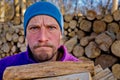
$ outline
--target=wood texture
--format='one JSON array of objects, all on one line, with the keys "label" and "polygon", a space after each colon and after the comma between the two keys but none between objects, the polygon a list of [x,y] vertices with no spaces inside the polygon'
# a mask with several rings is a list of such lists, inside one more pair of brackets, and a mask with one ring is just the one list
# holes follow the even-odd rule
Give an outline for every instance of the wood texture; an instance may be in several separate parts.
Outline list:
[{"label": "wood texture", "polygon": [[27,80],[40,78],[47,77],[51,77],[60,76],[64,75],[77,73],[84,72],[90,72],[92,76],[94,73],[94,63],[92,62],[73,62],[67,61],[69,62],[48,62],[35,64],[31,64],[19,66],[8,67],[5,71],[4,73],[3,80],[18,80],[29,79]]}]

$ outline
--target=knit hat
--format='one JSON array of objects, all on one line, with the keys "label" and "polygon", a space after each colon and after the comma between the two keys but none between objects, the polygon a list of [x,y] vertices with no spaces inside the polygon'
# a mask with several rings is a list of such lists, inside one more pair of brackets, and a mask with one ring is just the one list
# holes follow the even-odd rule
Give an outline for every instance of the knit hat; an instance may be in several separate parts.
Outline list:
[{"label": "knit hat", "polygon": [[63,32],[63,17],[60,11],[56,6],[49,2],[41,1],[43,2],[37,2],[33,4],[27,8],[25,13],[24,16],[24,32],[26,37],[26,32],[27,26],[31,18],[38,15],[47,15],[53,17],[58,23],[60,27],[62,34]]}]

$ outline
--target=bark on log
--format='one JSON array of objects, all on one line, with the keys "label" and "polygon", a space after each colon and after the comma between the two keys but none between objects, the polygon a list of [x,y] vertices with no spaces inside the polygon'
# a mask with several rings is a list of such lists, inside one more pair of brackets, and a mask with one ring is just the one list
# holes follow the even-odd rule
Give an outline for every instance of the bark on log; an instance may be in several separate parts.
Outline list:
[{"label": "bark on log", "polygon": [[95,65],[96,65],[100,64],[102,67],[104,69],[108,67],[111,67],[116,61],[117,63],[117,58],[110,55],[104,54],[102,54],[102,55],[95,59]]},{"label": "bark on log", "polygon": [[95,42],[91,42],[88,44],[89,45],[85,47],[85,52],[86,56],[90,58],[94,58],[98,57],[101,53],[101,51],[97,46]]},{"label": "bark on log", "polygon": [[117,41],[114,41],[111,47],[111,50],[114,55],[118,57],[120,57],[120,40],[115,40]]},{"label": "bark on log", "polygon": [[19,66],[9,67],[5,70],[3,78],[3,80],[11,80],[9,79],[15,80],[32,79],[36,79],[40,78],[59,76],[69,74],[84,72],[90,72],[93,76],[94,72],[94,63],[92,62],[73,62],[67,61],[69,62],[48,62],[35,64],[31,64]]},{"label": "bark on log", "polygon": [[102,21],[98,20],[100,21],[94,21],[93,24],[93,31],[96,33],[100,33],[105,31],[106,29],[106,23]]}]

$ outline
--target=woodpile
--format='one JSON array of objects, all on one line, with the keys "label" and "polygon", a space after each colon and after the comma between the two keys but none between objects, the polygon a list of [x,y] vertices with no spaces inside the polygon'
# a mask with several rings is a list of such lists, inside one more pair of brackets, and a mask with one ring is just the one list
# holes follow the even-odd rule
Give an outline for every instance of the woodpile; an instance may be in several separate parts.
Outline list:
[{"label": "woodpile", "polygon": [[[64,40],[66,45],[69,50],[70,48],[69,52],[73,54],[75,56],[83,60],[84,60],[83,57],[84,57],[86,61],[86,58],[88,58],[88,60],[91,60],[95,62],[95,65],[102,65],[100,66],[104,69],[108,68],[109,69],[114,73],[112,74],[116,77],[117,75],[117,79],[120,79],[118,74],[120,74],[120,73],[117,72],[120,70],[113,70],[114,67],[116,67],[116,63],[118,68],[120,63],[119,60],[120,62],[120,28],[119,24],[120,26],[119,20],[120,22],[119,16],[117,17],[119,10],[114,12],[113,14],[107,14],[103,16],[99,15],[96,15],[97,14],[94,11],[90,10],[87,14],[86,16],[79,16],[71,14],[71,17],[70,14],[66,15],[64,15],[64,17],[65,25],[64,23],[65,29],[65,36],[67,40]],[[91,15],[94,14],[95,14],[95,15]]]},{"label": "woodpile", "polygon": [[[120,79],[119,75],[118,75],[120,71],[118,73],[120,63],[120,20],[120,10],[116,10],[113,14],[99,15],[97,15],[95,11],[91,10],[88,10],[86,15],[84,16],[80,16],[76,14],[65,14],[63,15],[64,19],[64,35],[62,44],[63,43],[67,47],[69,52],[73,55],[80,59],[85,60],[91,60],[95,62],[95,66],[96,65],[100,64],[104,70],[105,69],[108,68],[113,72],[114,76]],[[29,6],[32,2],[28,2],[30,3],[27,5],[26,4],[26,0],[22,0],[22,5],[18,4],[19,3],[18,1],[20,0],[15,0],[17,1],[13,4],[15,5],[13,9],[13,5],[11,8],[8,8],[8,4],[5,5],[7,10],[3,11],[0,15],[0,22],[1,20],[0,27],[0,59],[5,57],[8,56],[13,55],[22,51],[25,51],[26,49],[26,43],[24,38],[23,23],[23,14],[25,10],[25,8]],[[6,14],[1,16],[2,13],[6,13]],[[1,4],[5,4],[3,1]],[[2,8],[0,10],[1,11],[4,9]],[[22,6],[24,8],[19,8]],[[115,70],[115,68],[118,69],[118,70]],[[7,13],[10,12],[10,14]]]}]

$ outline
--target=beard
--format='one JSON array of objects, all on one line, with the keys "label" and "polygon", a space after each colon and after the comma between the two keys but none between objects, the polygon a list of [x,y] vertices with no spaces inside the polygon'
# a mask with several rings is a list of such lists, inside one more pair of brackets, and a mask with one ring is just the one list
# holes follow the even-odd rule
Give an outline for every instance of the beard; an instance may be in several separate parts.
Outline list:
[{"label": "beard", "polygon": [[[30,48],[32,52],[33,58],[38,62],[52,61],[52,60],[56,59],[57,54],[57,50],[55,46],[49,43],[45,44],[36,44],[31,48]],[[46,48],[51,49],[50,50],[50,51],[45,49]],[[44,46],[45,48],[43,48]]]}]

